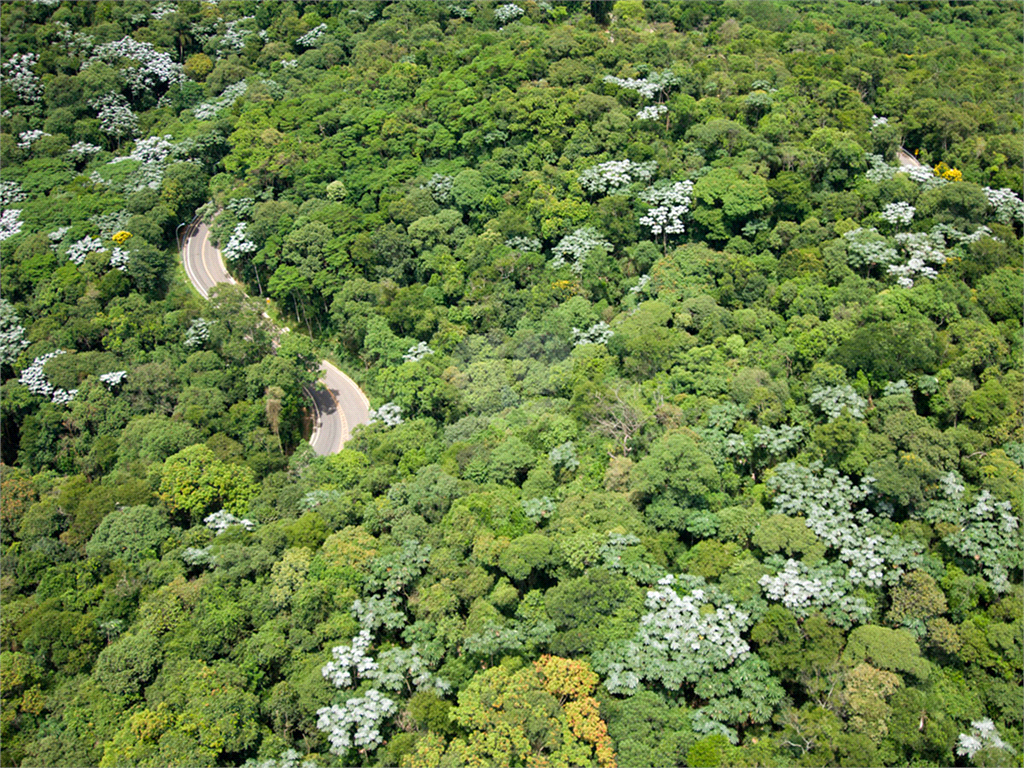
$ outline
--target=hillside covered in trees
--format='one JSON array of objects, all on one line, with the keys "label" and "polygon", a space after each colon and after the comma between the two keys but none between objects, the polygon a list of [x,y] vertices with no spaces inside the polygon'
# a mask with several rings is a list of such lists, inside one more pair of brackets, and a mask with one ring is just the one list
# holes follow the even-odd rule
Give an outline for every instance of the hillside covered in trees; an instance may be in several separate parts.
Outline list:
[{"label": "hillside covered in trees", "polygon": [[[1022,764],[1023,375],[1021,2],[370,2],[42,1],[0,5],[0,380],[0,765],[7,766],[754,766],[1005,766]],[[312,453],[304,392],[327,357],[363,387],[376,411],[336,455]],[[179,264],[178,236],[199,212],[239,282],[200,299]]]}]

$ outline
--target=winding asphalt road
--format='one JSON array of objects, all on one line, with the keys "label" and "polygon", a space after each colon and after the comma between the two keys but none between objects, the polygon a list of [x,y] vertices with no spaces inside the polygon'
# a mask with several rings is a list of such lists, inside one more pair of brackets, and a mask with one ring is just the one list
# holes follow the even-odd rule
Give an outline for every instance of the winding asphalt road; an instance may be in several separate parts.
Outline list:
[{"label": "winding asphalt road", "polygon": [[[369,422],[369,401],[354,381],[329,362],[323,361],[320,367],[322,375],[316,388],[305,386],[304,391],[312,402],[314,413],[314,424],[310,442],[315,452],[321,456],[339,452],[350,436],[350,429]],[[186,229],[181,250],[185,269],[191,283],[204,298],[208,298],[210,290],[219,283],[236,283],[227,270],[219,250],[210,243],[208,227],[203,222],[193,221]]]},{"label": "winding asphalt road", "polygon": [[901,146],[897,152],[897,159],[901,166],[908,167],[923,167],[923,164],[912,154],[907,150]]}]

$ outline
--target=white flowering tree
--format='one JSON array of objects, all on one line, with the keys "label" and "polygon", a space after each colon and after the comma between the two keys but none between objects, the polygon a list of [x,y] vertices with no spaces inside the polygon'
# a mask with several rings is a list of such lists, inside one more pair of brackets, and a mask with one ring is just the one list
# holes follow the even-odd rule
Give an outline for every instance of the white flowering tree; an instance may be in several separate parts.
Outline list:
[{"label": "white flowering tree", "polygon": [[232,213],[240,219],[251,217],[255,204],[255,199],[250,197],[241,197],[237,198],[233,198],[225,203],[225,209]]},{"label": "white flowering tree", "polygon": [[78,389],[66,390],[55,387],[50,383],[43,370],[46,363],[56,357],[67,353],[59,349],[35,358],[31,365],[23,369],[19,377],[19,382],[24,385],[33,394],[49,397],[54,404],[66,404],[72,401],[77,393]]},{"label": "white flowering tree", "polygon": [[17,147],[21,149],[30,149],[33,144],[41,138],[45,136],[50,136],[51,134],[45,132],[37,129],[22,132],[18,134],[18,138]]},{"label": "white flowering tree", "polygon": [[805,437],[804,429],[800,426],[784,424],[777,428],[763,426],[753,436],[754,445],[773,458],[779,458],[796,449]]},{"label": "white flowering tree", "polygon": [[188,547],[183,550],[181,555],[182,559],[187,565],[194,566],[216,566],[216,559],[212,552],[212,547],[208,545],[204,547]]},{"label": "white flowering tree", "polygon": [[636,285],[632,286],[628,291],[629,294],[638,295],[644,292],[651,279],[650,274],[645,274],[640,276]]},{"label": "white flowering tree", "polygon": [[12,364],[29,344],[28,340],[24,338],[25,329],[13,306],[7,300],[0,298],[0,363]]},{"label": "white flowering tree", "polygon": [[926,166],[915,166],[898,168],[897,172],[906,174],[910,179],[920,185],[922,192],[949,183],[946,179],[936,174],[933,169]]},{"label": "white flowering tree", "polygon": [[[70,54],[77,57],[87,57],[95,47],[95,37],[82,31],[75,31],[67,21],[61,20],[54,22],[57,38]],[[46,0],[50,4],[56,4],[51,0]]]},{"label": "white flowering tree", "polygon": [[249,254],[254,253],[257,249],[257,245],[248,237],[248,225],[244,222],[239,222],[235,227],[226,245],[222,247],[221,251],[227,261],[232,263]]},{"label": "white flowering tree", "polygon": [[92,236],[85,236],[68,247],[66,254],[69,260],[76,265],[81,265],[89,253],[105,253],[107,250],[100,239]]},{"label": "white flowering tree", "polygon": [[[657,681],[670,690],[674,690],[743,659],[749,654],[750,647],[741,635],[751,624],[749,614],[740,610],[724,593],[703,583],[703,579],[668,575],[658,581],[658,586],[648,592],[645,602],[648,613],[641,617],[638,632],[632,640],[621,646],[606,666],[608,670],[605,686],[613,693],[634,694],[642,680]],[[685,589],[681,594],[675,588],[677,583]]]},{"label": "white flowering tree", "polygon": [[375,680],[377,684],[387,690],[408,695],[418,691],[431,691],[440,697],[450,691],[450,684],[432,671],[428,662],[420,653],[417,647],[414,643],[410,648],[395,647],[379,654],[373,669],[366,672],[363,676],[369,679]]},{"label": "white flowering tree", "polygon": [[610,75],[603,77],[604,82],[615,85],[623,89],[636,92],[645,100],[654,100],[656,110],[647,113],[643,108],[637,115],[637,119],[648,120],[666,114],[665,131],[670,128],[670,117],[664,103],[671,89],[680,83],[680,78],[669,69],[660,71],[651,71],[643,78],[622,78]]},{"label": "white flowering tree", "polygon": [[359,600],[353,606],[353,613],[359,617],[363,627],[350,643],[332,648],[332,659],[322,667],[323,677],[340,690],[351,689],[362,681],[374,681],[374,686],[363,694],[317,710],[317,728],[326,732],[332,754],[345,756],[352,747],[362,751],[373,751],[384,742],[380,729],[386,719],[397,712],[397,703],[380,689],[410,694],[416,691],[431,691],[439,696],[450,690],[450,685],[432,672],[414,644],[409,648],[394,648],[380,654],[376,660],[368,656],[374,640],[371,626],[375,623]]},{"label": "white flowering tree", "polygon": [[497,6],[494,10],[494,18],[498,21],[499,25],[503,26],[523,16],[525,12],[520,6],[510,3]]},{"label": "white flowering tree", "polygon": [[447,206],[453,201],[452,192],[454,181],[453,176],[434,173],[431,177],[423,186],[431,195],[435,202],[442,206]]},{"label": "white flowering tree", "polygon": [[591,195],[614,193],[638,181],[649,182],[658,167],[654,161],[638,163],[628,160],[619,160],[606,162],[588,168],[580,174],[578,181],[583,189]]},{"label": "white flowering tree", "polygon": [[58,405],[68,404],[74,399],[78,391],[77,389],[67,390],[60,388],[55,388],[51,396],[51,402]]},{"label": "white flowering tree", "polygon": [[348,688],[353,686],[358,679],[364,678],[377,669],[377,663],[366,654],[372,645],[373,639],[371,632],[367,629],[362,629],[351,641],[348,646],[335,646],[332,650],[332,659],[322,669],[323,676],[333,685],[338,688]]},{"label": "white flowering tree", "polygon": [[972,730],[970,734],[961,733],[957,740],[956,753],[973,761],[978,753],[984,750],[989,750],[1005,753],[998,756],[997,761],[986,761],[980,764],[987,765],[996,765],[1009,764],[1015,760],[1015,750],[1000,737],[992,720],[986,718],[979,721],[971,721]]},{"label": "white flowering tree", "polygon": [[506,238],[505,245],[515,251],[520,252],[526,252],[539,253],[541,249],[541,244],[538,239],[530,237],[518,236]]},{"label": "white flowering tree", "polygon": [[223,111],[232,107],[244,96],[248,89],[247,82],[241,81],[225,88],[219,97],[199,104],[193,110],[193,116],[199,120],[211,120],[215,118]]},{"label": "white flowering tree", "polygon": [[884,583],[897,583],[907,567],[917,569],[922,565],[923,546],[918,542],[903,539],[890,533],[884,524],[886,512],[892,511],[877,502],[873,512],[862,505],[873,493],[873,477],[864,477],[858,484],[831,468],[824,468],[819,461],[807,467],[788,462],[777,467],[766,483],[773,494],[773,512],[804,518],[807,527],[849,566],[846,577],[854,585],[880,586]]},{"label": "white flowering tree", "polygon": [[115,138],[118,149],[123,139],[136,135],[138,131],[138,119],[131,109],[124,97],[119,94],[107,94],[88,103],[95,110],[103,132]]},{"label": "white flowering tree", "polygon": [[110,389],[113,389],[120,385],[127,375],[127,370],[122,370],[120,371],[114,371],[99,375],[100,381]]},{"label": "white flowering tree", "polygon": [[402,412],[401,406],[393,402],[387,402],[378,409],[370,409],[369,413],[370,423],[382,423],[388,427],[392,427],[397,426],[403,423]]},{"label": "white flowering tree", "polygon": [[27,387],[32,394],[50,396],[53,391],[53,387],[49,382],[44,373],[43,368],[46,362],[56,356],[66,353],[59,349],[35,358],[32,364],[23,369],[19,377],[19,382]]},{"label": "white flowering tree", "polygon": [[397,712],[397,703],[377,689],[371,689],[362,696],[348,699],[343,704],[317,709],[317,728],[327,734],[331,753],[344,756],[353,747],[363,751],[372,751],[383,743],[383,736],[380,730],[383,721]]},{"label": "white flowering tree", "polygon": [[951,514],[944,519],[957,525],[957,529],[944,537],[944,542],[965,557],[975,561],[996,592],[1004,593],[1010,589],[1010,572],[1024,570],[1024,546],[1021,535],[1019,518],[1012,514],[1012,504],[1008,501],[999,502],[993,498],[991,492],[986,489],[981,492],[970,507],[954,502]]},{"label": "white flowering tree", "polygon": [[13,54],[3,65],[4,79],[18,98],[24,103],[31,104],[39,101],[43,95],[43,89],[41,85],[39,76],[34,71],[39,59],[36,53]]},{"label": "white flowering tree", "polygon": [[156,91],[187,81],[183,66],[175,61],[169,53],[159,51],[150,43],[143,42],[127,37],[97,46],[92,53],[92,57],[83,64],[83,69],[96,62],[102,62],[119,67],[135,99],[144,91]]},{"label": "white flowering tree", "polygon": [[68,155],[77,162],[89,158],[102,151],[102,147],[83,141],[78,141],[68,151]]},{"label": "white flowering tree", "polygon": [[256,522],[249,519],[240,519],[222,509],[206,517],[203,521],[206,526],[218,535],[222,533],[230,527],[236,525],[242,526],[248,531],[254,530],[256,526]]},{"label": "white flowering tree", "polygon": [[50,246],[51,250],[58,251],[63,243],[64,238],[71,229],[70,225],[59,228],[56,230],[47,234],[48,238],[51,242]]},{"label": "white flowering tree", "polygon": [[669,235],[679,235],[685,232],[684,218],[689,211],[692,198],[693,185],[691,181],[659,183],[639,194],[639,199],[650,207],[646,213],[640,217],[640,224],[649,228],[656,237],[660,234],[663,244],[663,251],[667,254],[667,240]]},{"label": "white flowering tree", "polygon": [[909,225],[913,219],[916,209],[907,202],[900,201],[885,205],[880,213],[881,217],[892,226],[896,227]]},{"label": "white flowering tree", "polygon": [[636,119],[640,121],[654,121],[659,120],[662,116],[667,114],[668,110],[667,106],[663,104],[657,104],[655,105],[649,105],[640,109],[636,114]]},{"label": "white flowering tree", "polygon": [[914,286],[914,281],[921,278],[936,279],[938,275],[937,270],[928,264],[940,266],[946,262],[947,258],[943,250],[946,244],[942,235],[936,232],[928,233],[896,233],[895,238],[906,259],[905,263],[888,265],[888,274],[897,276],[897,282],[901,287],[910,288]]},{"label": "white flowering tree", "polygon": [[587,226],[578,229],[562,238],[552,251],[553,259],[549,262],[549,266],[557,269],[567,264],[574,274],[581,274],[587,256],[592,252],[599,249],[609,253],[613,246],[593,227]]},{"label": "white flowering tree", "polygon": [[1002,223],[1010,223],[1014,221],[1024,224],[1024,201],[1019,194],[1008,188],[994,189],[986,186],[983,190],[990,206],[994,210],[995,218]]},{"label": "white flowering tree", "polygon": [[979,226],[971,233],[966,233],[955,228],[950,225],[938,223],[934,225],[928,234],[933,238],[941,237],[943,240],[939,241],[941,247],[942,242],[958,244],[976,242],[985,237],[992,237],[992,232],[988,227],[983,225]]},{"label": "white flowering tree", "polygon": [[27,195],[22,189],[19,183],[14,181],[0,181],[0,208],[6,209],[12,205],[25,201],[27,199]]},{"label": "white flowering tree", "polygon": [[867,228],[858,228],[845,232],[843,236],[847,252],[847,263],[853,269],[864,269],[865,275],[869,274],[871,267],[877,265],[885,267],[897,261],[898,255],[890,240],[879,233],[877,229],[871,227]]},{"label": "white flowering tree", "polygon": [[134,161],[149,164],[163,164],[172,154],[175,150],[175,146],[172,142],[172,135],[164,134],[137,140],[134,145],[132,152],[127,155],[113,158],[108,163],[115,164],[126,161]]},{"label": "white flowering tree", "polygon": [[[129,220],[132,214],[126,210],[122,209],[105,213],[97,214],[90,217],[89,221],[95,225],[99,230],[101,239],[112,239],[115,234],[126,229]],[[126,241],[120,239],[114,242],[122,243]]]},{"label": "white flowering tree", "polygon": [[836,571],[843,566],[825,565],[811,567],[790,558],[775,575],[765,575],[758,582],[768,600],[780,602],[798,617],[805,618],[818,610],[832,623],[848,629],[854,625],[867,622],[871,617],[871,609],[863,599],[851,595],[853,587],[849,580]]},{"label": "white flowering tree", "polygon": [[401,599],[392,594],[381,595],[374,595],[354,600],[351,609],[353,614],[357,619],[362,627],[373,632],[379,629],[390,630],[401,630],[407,625],[408,619],[402,609]]},{"label": "white flowering tree", "polygon": [[296,40],[296,45],[306,48],[312,48],[318,46],[327,31],[327,23],[321,23],[311,29]]},{"label": "white flowering tree", "polygon": [[[984,226],[977,227],[974,232],[966,233],[946,224],[935,224],[928,232],[896,232],[892,238],[884,236],[874,227],[853,229],[844,233],[843,240],[846,246],[848,265],[855,270],[863,268],[867,276],[873,265],[884,266],[887,275],[896,276],[899,287],[910,288],[921,278],[937,279],[937,268],[945,264],[951,254],[963,257],[963,253],[957,250],[955,246],[978,241],[991,235],[991,230]],[[882,216],[894,226],[909,224],[913,217],[915,208],[904,203],[895,203],[885,207]]]},{"label": "white flowering tree", "polygon": [[0,243],[18,234],[21,230],[23,223],[21,220],[21,209],[5,209],[0,214]]},{"label": "white flowering tree", "polygon": [[130,252],[125,249],[115,246],[113,249],[110,262],[111,267],[123,272],[126,271],[130,262]]},{"label": "white flowering tree", "polygon": [[186,333],[183,344],[187,349],[197,349],[203,346],[209,339],[210,329],[212,322],[201,317],[193,320]]},{"label": "white flowering tree", "polygon": [[849,385],[842,385],[819,388],[809,396],[809,403],[826,416],[830,423],[839,418],[845,413],[856,419],[864,419],[867,402]]},{"label": "white flowering tree", "polygon": [[667,95],[670,89],[680,82],[678,77],[669,70],[653,71],[643,78],[624,78],[608,75],[603,78],[604,82],[616,85],[621,88],[635,92],[645,99],[658,99],[660,104]]},{"label": "white flowering tree", "polygon": [[720,732],[735,741],[736,733],[726,723],[767,722],[785,693],[780,684],[770,675],[766,664],[752,653],[743,635],[753,623],[750,614],[738,607],[728,594],[698,577],[668,575],[659,580],[656,587],[648,592],[645,603],[648,611],[640,620],[638,631],[631,640],[614,643],[595,656],[594,666],[605,673],[605,687],[612,693],[629,696],[639,691],[642,683],[656,684],[673,693],[687,687],[703,704],[694,712],[701,727]]},{"label": "white flowering tree", "polygon": [[319,768],[318,764],[315,759],[302,757],[299,752],[294,749],[286,749],[277,759],[269,758],[259,760],[255,759],[250,759],[243,763],[241,768]]},{"label": "white flowering tree", "polygon": [[407,362],[417,362],[434,353],[433,349],[428,346],[426,342],[421,341],[407,349],[407,353],[402,356],[403,360]]},{"label": "white flowering tree", "polygon": [[217,53],[218,58],[231,51],[241,51],[245,44],[246,38],[254,34],[259,34],[255,16],[244,16],[224,23],[224,30],[221,36]]},{"label": "white flowering tree", "polygon": [[614,331],[610,327],[606,321],[600,321],[584,330],[574,327],[572,329],[574,346],[580,346],[590,344],[604,344],[614,335]]},{"label": "white flowering tree", "polygon": [[898,165],[891,165],[887,163],[883,155],[867,153],[866,158],[868,169],[865,173],[865,177],[870,181],[878,183],[892,179],[900,169]]}]

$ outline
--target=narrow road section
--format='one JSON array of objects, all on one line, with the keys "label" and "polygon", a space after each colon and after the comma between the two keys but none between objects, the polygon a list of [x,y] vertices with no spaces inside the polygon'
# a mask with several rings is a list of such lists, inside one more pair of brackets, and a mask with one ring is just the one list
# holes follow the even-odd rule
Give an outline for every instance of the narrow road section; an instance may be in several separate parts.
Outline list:
[{"label": "narrow road section", "polygon": [[201,222],[192,222],[186,231],[182,251],[185,270],[191,282],[204,298],[208,298],[210,290],[218,283],[237,283],[227,270],[219,251],[212,244],[209,239],[209,230],[206,224]]},{"label": "narrow road section", "polygon": [[[369,400],[353,380],[329,362],[323,361],[320,367],[322,375],[316,388],[306,386],[304,390],[311,401],[314,413],[314,423],[310,444],[318,455],[329,455],[339,452],[350,436],[350,429],[369,422]],[[181,251],[185,269],[191,283],[204,298],[208,298],[210,290],[218,283],[236,283],[227,270],[220,252],[210,241],[208,226],[195,220],[186,230]]]},{"label": "narrow road section", "polygon": [[901,146],[897,152],[897,158],[900,165],[911,168],[916,167],[923,167],[923,164],[912,154],[907,150]]}]

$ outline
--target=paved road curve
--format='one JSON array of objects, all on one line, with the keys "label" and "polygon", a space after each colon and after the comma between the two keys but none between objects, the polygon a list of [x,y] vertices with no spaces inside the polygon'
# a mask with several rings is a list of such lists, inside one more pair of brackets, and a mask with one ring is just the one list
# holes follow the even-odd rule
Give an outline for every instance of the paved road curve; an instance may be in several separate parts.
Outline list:
[{"label": "paved road curve", "polygon": [[191,282],[204,298],[208,298],[210,290],[218,283],[237,283],[227,271],[219,251],[210,243],[208,226],[201,222],[193,222],[186,230],[182,252],[185,269]]},{"label": "paved road curve", "polygon": [[916,157],[903,147],[899,147],[897,154],[897,159],[901,166],[913,168],[914,167],[923,167],[923,165]]},{"label": "paved road curve", "polygon": [[[323,456],[339,452],[350,436],[350,428],[369,421],[369,401],[353,380],[327,361],[322,361],[320,369],[323,375],[318,383],[322,388],[305,387],[305,391],[312,401],[314,413],[314,426],[310,441],[315,452]],[[220,253],[211,243],[207,226],[200,222],[193,222],[186,230],[181,251],[186,272],[194,287],[206,298],[217,283],[236,283],[227,271]]]}]

